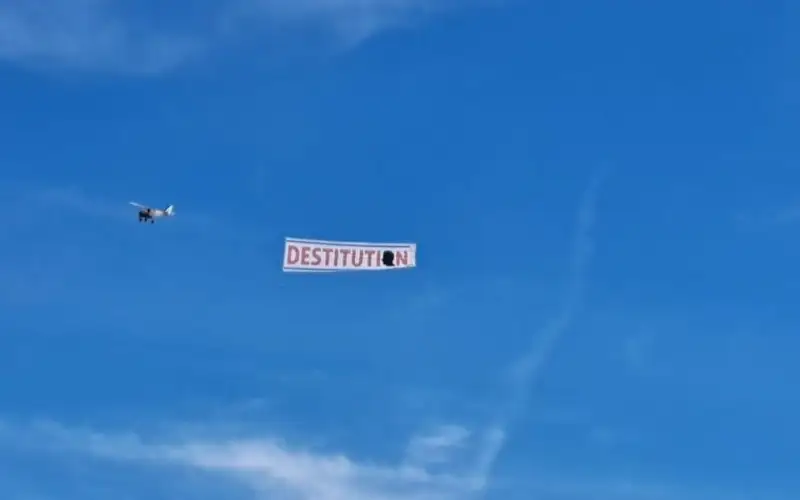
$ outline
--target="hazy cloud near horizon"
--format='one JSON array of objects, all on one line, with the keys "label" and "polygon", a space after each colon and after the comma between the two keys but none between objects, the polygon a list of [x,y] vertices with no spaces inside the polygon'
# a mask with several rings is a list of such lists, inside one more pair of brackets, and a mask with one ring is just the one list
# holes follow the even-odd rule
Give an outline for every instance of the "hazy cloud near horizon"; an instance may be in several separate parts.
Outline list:
[{"label": "hazy cloud near horizon", "polygon": [[[0,0],[0,58],[7,62],[40,68],[53,67],[76,70],[140,74],[156,74],[174,69],[224,45],[242,40],[256,41],[283,34],[306,32],[320,33],[332,43],[346,47],[357,44],[378,32],[418,20],[445,9],[462,8],[486,2],[482,0],[455,2],[448,0],[296,0],[289,2],[278,0],[208,0],[193,3],[192,12],[179,9],[179,3],[137,2],[130,0],[42,0],[35,2],[20,0]],[[280,44],[265,44],[265,56],[279,49]]]}]

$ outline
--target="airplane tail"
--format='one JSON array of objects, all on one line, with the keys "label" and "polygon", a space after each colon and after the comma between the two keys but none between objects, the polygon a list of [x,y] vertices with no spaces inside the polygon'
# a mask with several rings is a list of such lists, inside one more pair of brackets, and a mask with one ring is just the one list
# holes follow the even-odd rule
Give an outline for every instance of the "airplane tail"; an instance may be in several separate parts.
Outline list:
[{"label": "airplane tail", "polygon": [[174,206],[172,205],[166,206],[165,213],[170,216],[174,215]]}]

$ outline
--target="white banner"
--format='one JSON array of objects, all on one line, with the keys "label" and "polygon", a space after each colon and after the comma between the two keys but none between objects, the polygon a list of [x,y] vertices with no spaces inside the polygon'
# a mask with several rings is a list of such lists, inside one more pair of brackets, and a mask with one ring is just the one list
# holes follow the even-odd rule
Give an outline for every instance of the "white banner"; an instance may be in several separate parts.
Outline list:
[{"label": "white banner", "polygon": [[416,244],[404,243],[364,243],[286,238],[283,265],[283,271],[288,272],[324,272],[347,271],[376,271],[398,269],[404,269],[416,267]]}]

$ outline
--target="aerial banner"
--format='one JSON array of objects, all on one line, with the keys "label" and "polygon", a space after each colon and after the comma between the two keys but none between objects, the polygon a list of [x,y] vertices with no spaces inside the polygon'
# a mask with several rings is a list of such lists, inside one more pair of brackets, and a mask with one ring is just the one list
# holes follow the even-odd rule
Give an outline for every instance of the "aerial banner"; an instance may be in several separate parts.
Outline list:
[{"label": "aerial banner", "polygon": [[327,272],[350,271],[378,271],[398,269],[406,269],[416,267],[416,244],[406,243],[367,243],[286,238],[283,265],[283,271],[288,272]]}]

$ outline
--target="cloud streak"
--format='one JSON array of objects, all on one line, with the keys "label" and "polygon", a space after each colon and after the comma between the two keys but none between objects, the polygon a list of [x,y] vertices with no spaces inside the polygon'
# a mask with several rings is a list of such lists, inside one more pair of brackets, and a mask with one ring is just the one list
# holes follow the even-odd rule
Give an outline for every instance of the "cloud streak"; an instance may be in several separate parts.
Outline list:
[{"label": "cloud streak", "polygon": [[532,387],[558,343],[569,329],[582,304],[586,282],[586,275],[591,256],[593,244],[592,232],[595,222],[597,200],[607,173],[601,171],[594,176],[584,195],[579,209],[570,262],[564,295],[559,313],[548,322],[543,329],[532,337],[532,344],[524,354],[512,364],[511,379],[508,397],[499,410],[494,425],[488,430],[484,451],[484,473],[487,477],[491,468],[501,452],[510,428],[526,409]]},{"label": "cloud streak", "polygon": [[64,69],[150,75],[162,73],[192,62],[215,48],[245,40],[263,40],[270,35],[313,31],[322,33],[335,42],[349,46],[359,43],[380,31],[398,26],[465,3],[446,0],[208,0],[193,2],[190,12],[176,3],[171,8],[180,15],[166,15],[171,6],[154,7],[147,2],[128,0],[0,0],[0,59],[39,68],[55,67]]},{"label": "cloud streak", "polygon": [[[41,422],[28,426],[0,422],[0,451],[13,448],[19,451],[35,452],[78,464],[82,457],[116,464],[117,474],[120,466],[135,469],[154,468],[167,473],[156,476],[164,481],[163,490],[175,489],[175,482],[181,482],[182,498],[206,498],[208,483],[196,483],[197,491],[192,490],[192,473],[201,472],[224,483],[229,481],[246,487],[241,496],[231,497],[237,488],[221,489],[218,497],[268,500],[464,500],[490,494],[483,479],[450,464],[447,471],[433,473],[420,462],[441,462],[441,450],[465,446],[470,453],[468,433],[454,426],[445,426],[431,433],[411,438],[410,453],[399,463],[357,461],[344,455],[291,446],[279,439],[215,438],[187,436],[182,439],[147,439],[133,433],[117,434],[67,428],[51,422]],[[497,498],[539,498],[544,500],[789,500],[797,496],[765,491],[737,492],[701,485],[683,486],[655,481],[638,481],[613,477],[592,476],[576,477],[550,470],[528,468],[518,481],[500,481],[491,491],[497,493]],[[112,486],[99,497],[117,496],[126,492]],[[80,479],[88,490],[96,477],[86,475],[86,469]],[[27,487],[28,494],[33,495],[42,491]]]},{"label": "cloud streak", "polygon": [[15,446],[52,454],[83,455],[115,462],[166,467],[185,468],[234,478],[247,486],[254,498],[297,500],[445,500],[466,498],[480,490],[482,482],[466,473],[456,471],[432,473],[424,466],[429,460],[428,452],[440,463],[442,449],[453,445],[453,427],[442,428],[441,433],[412,439],[413,454],[400,464],[358,463],[341,454],[326,454],[307,449],[293,448],[276,439],[227,439],[189,438],[182,440],[147,441],[135,434],[117,435],[71,429],[49,422],[41,422],[30,427],[0,424],[0,441],[4,447]]},{"label": "cloud streak", "polygon": [[192,35],[184,35],[171,31],[137,26],[137,22],[125,18],[120,3],[110,0],[43,0],[39,2],[28,2],[24,0],[1,0],[0,5],[0,59],[36,67],[53,66],[64,68],[86,70],[106,70],[150,74],[170,69],[187,60],[202,48],[202,40]]}]

